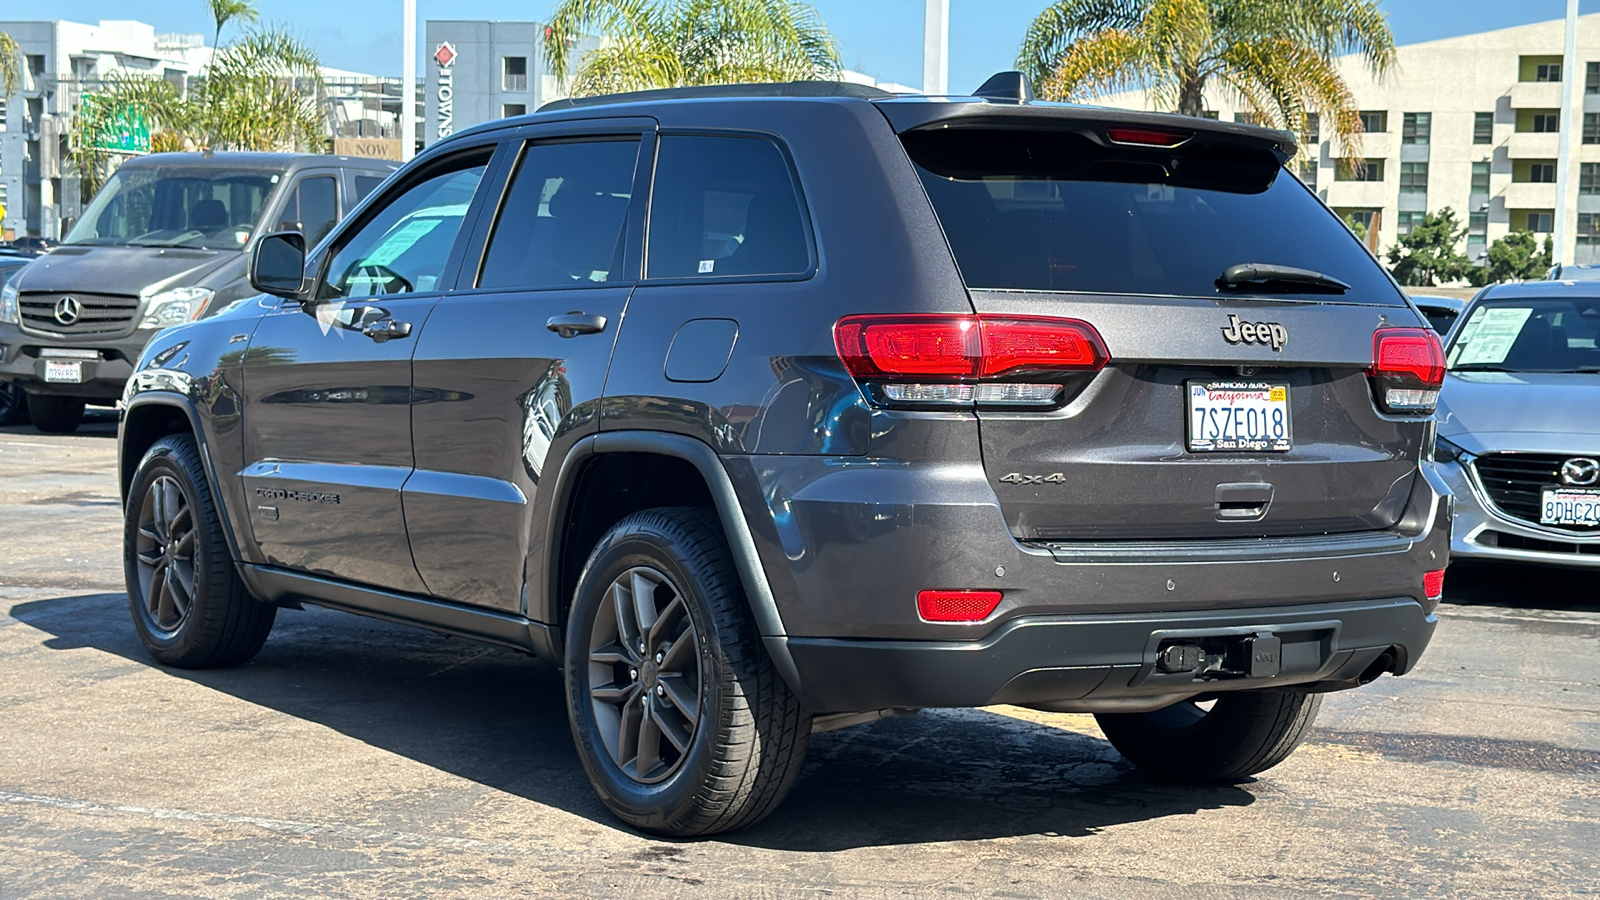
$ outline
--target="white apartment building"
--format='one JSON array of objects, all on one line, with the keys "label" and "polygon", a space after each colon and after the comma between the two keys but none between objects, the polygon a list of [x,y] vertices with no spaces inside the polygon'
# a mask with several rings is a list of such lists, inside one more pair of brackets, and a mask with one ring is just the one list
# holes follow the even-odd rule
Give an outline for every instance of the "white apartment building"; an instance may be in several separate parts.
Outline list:
[{"label": "white apartment building", "polygon": [[[1516,229],[1552,235],[1558,213],[1566,218],[1567,247],[1558,256],[1568,262],[1600,262],[1600,13],[1579,18],[1577,73],[1563,73],[1564,20],[1549,21],[1399,47],[1397,65],[1382,83],[1373,80],[1359,56],[1341,58],[1340,68],[1355,97],[1367,129],[1358,158],[1349,160],[1325,127],[1312,134],[1316,158],[1300,174],[1340,214],[1378,229],[1378,246],[1384,252],[1425,213],[1450,207],[1468,228],[1464,251],[1477,261],[1490,244]],[[1568,207],[1557,211],[1558,144],[1561,125],[1573,126]],[[1208,92],[1207,108],[1224,120],[1247,120],[1239,101],[1219,89]],[[1563,87],[1572,76],[1582,80],[1581,111],[1574,105],[1573,121],[1562,123]],[[1098,102],[1132,108],[1149,108],[1142,92],[1109,96]]]}]

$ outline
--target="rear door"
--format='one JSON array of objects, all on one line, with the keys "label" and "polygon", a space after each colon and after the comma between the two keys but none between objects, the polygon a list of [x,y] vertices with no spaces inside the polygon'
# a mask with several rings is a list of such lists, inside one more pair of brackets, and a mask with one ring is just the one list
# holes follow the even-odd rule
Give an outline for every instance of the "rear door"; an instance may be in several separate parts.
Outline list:
[{"label": "rear door", "polygon": [[[1205,134],[1166,134],[1073,122],[1053,130],[1036,117],[1028,130],[985,126],[918,129],[901,135],[941,222],[979,315],[1069,317],[1090,323],[1102,336],[1112,362],[1097,374],[1066,379],[1058,406],[1044,410],[977,408],[985,466],[1014,534],[1032,540],[1251,537],[1374,530],[1395,525],[1404,507],[1427,431],[1426,416],[1380,413],[1366,371],[1373,361],[1373,336],[1381,325],[1421,325],[1397,289],[1347,230],[1265,149],[1234,140],[1210,144]],[[1322,284],[1265,279],[1223,283],[1224,271],[1238,264],[1267,264],[1311,270],[1348,284],[1346,291]]]},{"label": "rear door", "polygon": [[522,130],[508,151],[510,175],[497,211],[489,210],[462,275],[463,288],[440,301],[423,332],[413,362],[416,471],[404,488],[406,519],[417,566],[431,593],[443,598],[511,612],[522,612],[525,567],[536,503],[554,480],[554,468],[576,441],[599,429],[599,403],[614,342],[640,267],[643,161],[655,123],[644,120],[631,123],[585,123],[578,132],[544,125]]}]

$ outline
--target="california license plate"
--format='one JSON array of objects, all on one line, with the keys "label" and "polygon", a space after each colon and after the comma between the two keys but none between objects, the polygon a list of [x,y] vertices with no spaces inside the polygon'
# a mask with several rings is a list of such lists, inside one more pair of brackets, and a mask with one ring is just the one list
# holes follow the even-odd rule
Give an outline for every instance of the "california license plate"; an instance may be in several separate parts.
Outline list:
[{"label": "california license plate", "polygon": [[1577,489],[1545,487],[1542,494],[1540,523],[1544,524],[1600,527],[1600,488],[1590,489]]},{"label": "california license plate", "polygon": [[72,360],[56,360],[46,359],[44,376],[46,383],[81,383],[83,379],[82,361]]},{"label": "california license plate", "polygon": [[1235,382],[1188,382],[1187,447],[1190,452],[1281,452],[1293,447],[1287,383],[1239,381]]}]

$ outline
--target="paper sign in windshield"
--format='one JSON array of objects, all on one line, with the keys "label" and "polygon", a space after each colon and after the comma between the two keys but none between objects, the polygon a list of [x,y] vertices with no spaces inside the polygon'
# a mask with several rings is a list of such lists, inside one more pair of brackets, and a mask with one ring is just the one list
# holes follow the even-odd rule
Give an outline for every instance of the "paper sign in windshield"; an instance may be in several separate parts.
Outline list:
[{"label": "paper sign in windshield", "polygon": [[411,222],[392,234],[369,256],[362,263],[368,265],[388,266],[441,223],[441,219],[419,219]]},{"label": "paper sign in windshield", "polygon": [[1460,353],[1452,365],[1496,365],[1505,361],[1512,346],[1532,313],[1532,309],[1527,307],[1484,308],[1467,324],[1459,341]]}]

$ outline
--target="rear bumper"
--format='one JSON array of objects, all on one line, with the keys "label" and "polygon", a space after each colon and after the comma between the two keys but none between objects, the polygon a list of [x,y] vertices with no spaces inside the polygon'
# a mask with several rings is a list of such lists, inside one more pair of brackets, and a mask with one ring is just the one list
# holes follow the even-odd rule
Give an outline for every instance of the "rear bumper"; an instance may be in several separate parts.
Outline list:
[{"label": "rear bumper", "polygon": [[1587,534],[1544,527],[1505,515],[1489,501],[1480,484],[1467,467],[1457,463],[1443,463],[1438,467],[1456,497],[1451,552],[1452,559],[1491,560],[1585,568],[1600,568],[1600,533]]},{"label": "rear bumper", "polygon": [[[898,707],[970,707],[1001,703],[1088,709],[1116,709],[1117,704],[1232,690],[1255,690],[1296,685],[1321,691],[1353,687],[1382,672],[1407,673],[1431,640],[1437,620],[1409,597],[1364,602],[1174,614],[1163,613],[1119,616],[1017,618],[980,641],[911,641],[769,638],[785,645],[798,670],[800,702],[816,712],[847,712]],[[1267,634],[1282,641],[1277,674],[1263,677],[1161,672],[1156,656],[1167,643],[1210,639],[1231,640]]]},{"label": "rear bumper", "polygon": [[[10,381],[33,393],[79,397],[91,400],[112,401],[120,398],[136,362],[153,331],[136,331],[124,337],[107,339],[56,340],[22,332],[16,325],[0,324],[0,381]],[[50,383],[45,380],[45,362],[41,354],[54,348],[97,353],[97,358],[82,360],[82,383]]]}]

